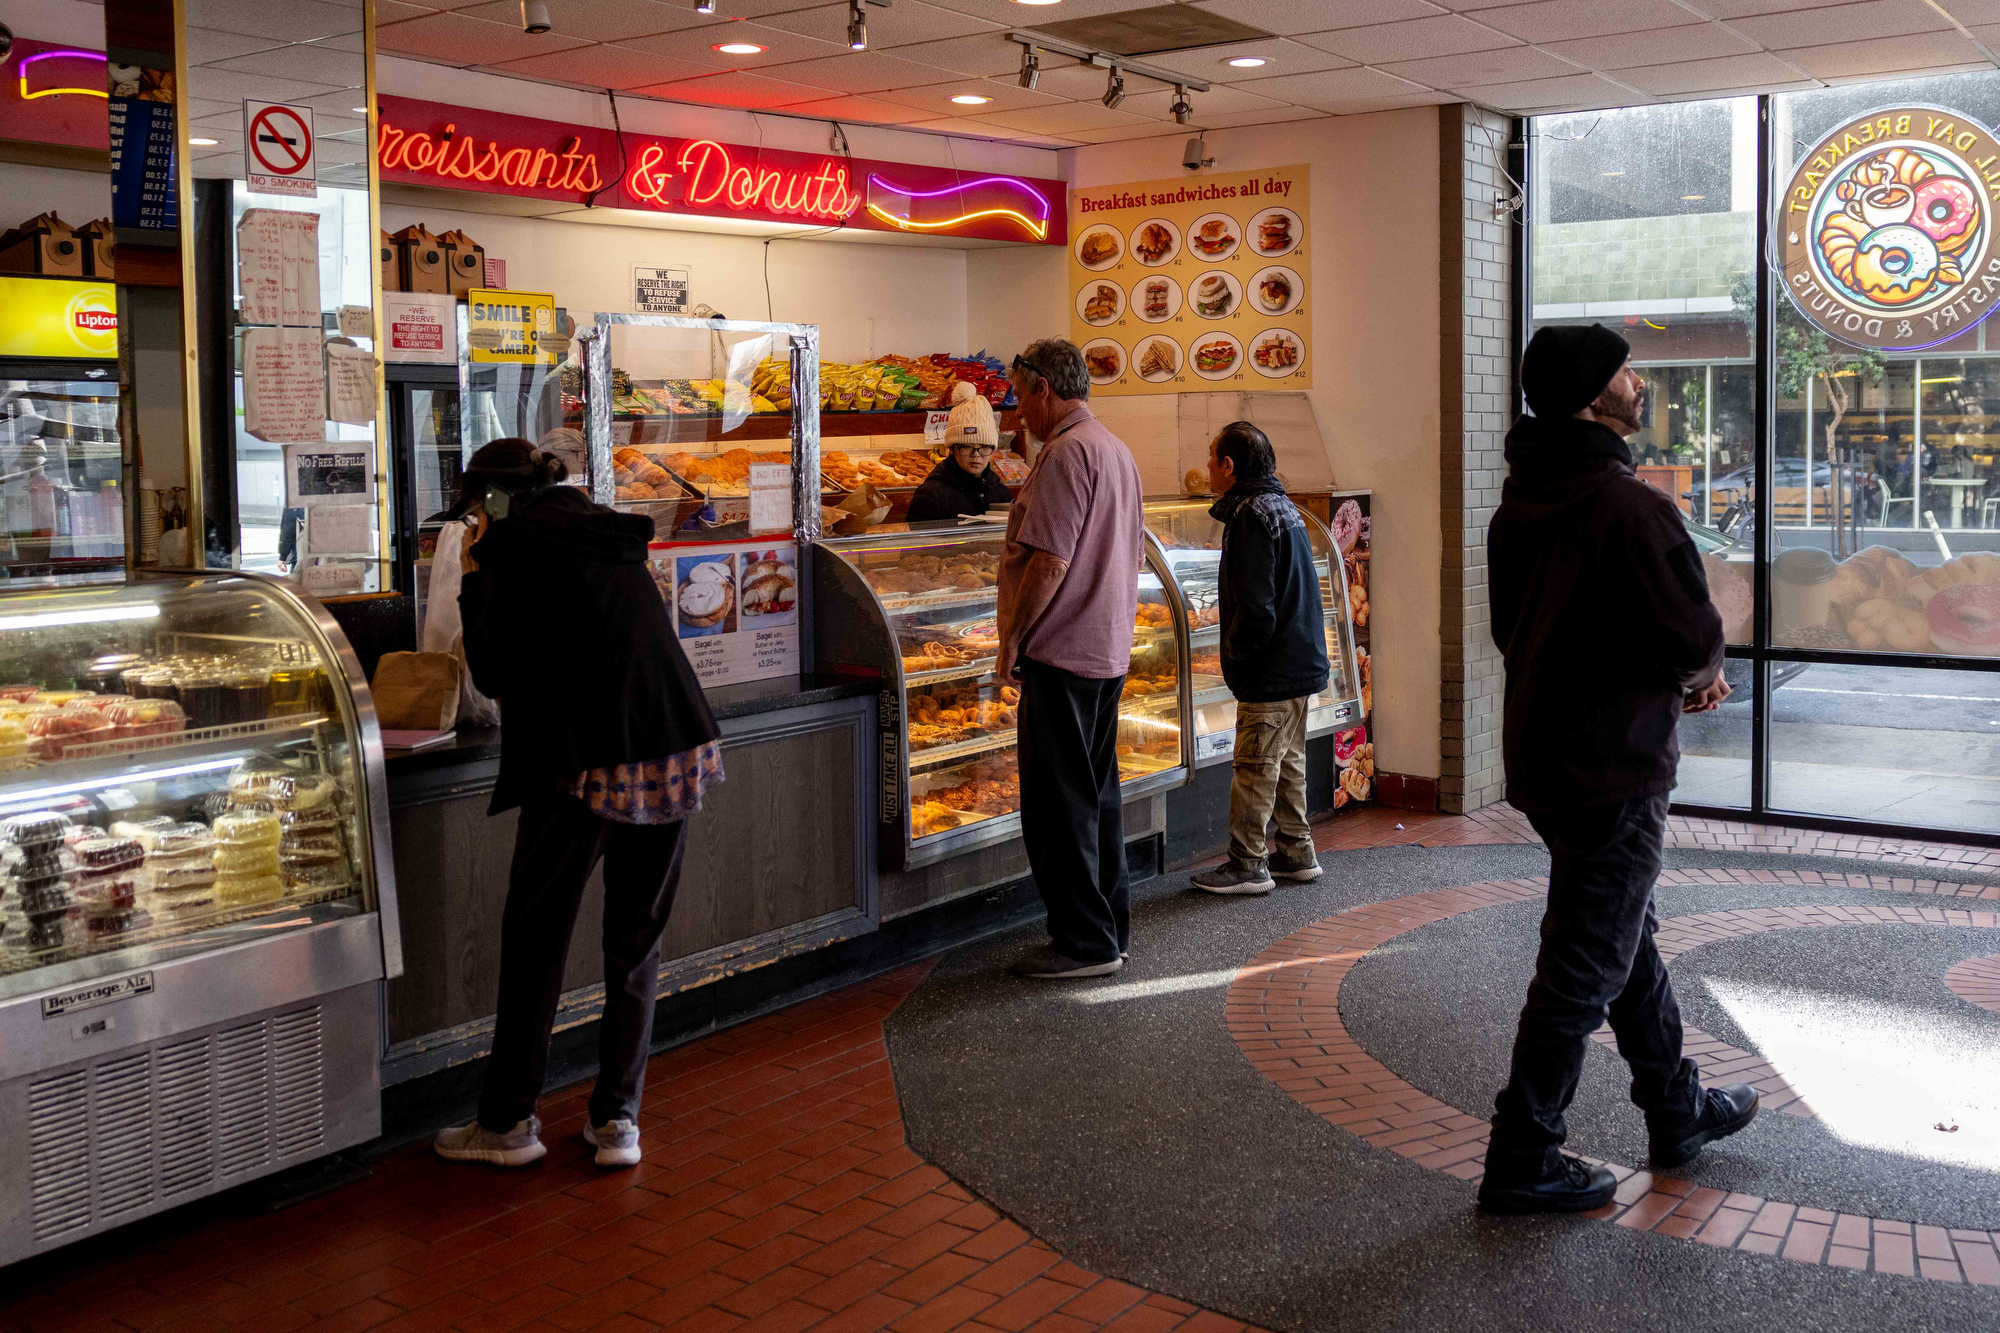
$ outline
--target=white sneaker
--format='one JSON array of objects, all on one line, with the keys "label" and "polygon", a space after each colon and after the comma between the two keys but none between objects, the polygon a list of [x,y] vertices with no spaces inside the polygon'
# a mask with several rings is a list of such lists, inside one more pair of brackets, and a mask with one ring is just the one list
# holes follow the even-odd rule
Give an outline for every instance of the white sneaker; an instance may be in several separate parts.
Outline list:
[{"label": "white sneaker", "polygon": [[503,1133],[490,1131],[476,1121],[470,1124],[443,1129],[435,1136],[434,1149],[438,1156],[454,1161],[482,1162],[507,1167],[525,1166],[545,1156],[547,1151],[539,1138],[541,1123],[537,1117],[531,1116]]},{"label": "white sneaker", "polygon": [[585,1141],[596,1149],[595,1164],[600,1167],[612,1168],[627,1167],[637,1164],[641,1159],[638,1130],[631,1120],[619,1118],[600,1126],[585,1125],[581,1135]]}]

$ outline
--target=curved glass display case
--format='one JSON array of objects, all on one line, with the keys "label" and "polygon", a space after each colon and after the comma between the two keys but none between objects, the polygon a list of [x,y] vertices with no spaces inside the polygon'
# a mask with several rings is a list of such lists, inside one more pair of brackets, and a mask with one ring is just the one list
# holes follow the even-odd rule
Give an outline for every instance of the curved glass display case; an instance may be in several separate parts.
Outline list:
[{"label": "curved glass display case", "polygon": [[227,571],[140,575],[122,583],[0,593],[0,1152],[16,1169],[0,1171],[0,1263],[349,1146],[378,1133],[382,979],[401,973],[381,745],[364,676],[338,628],[318,603],[273,579]]},{"label": "curved glass display case", "polygon": [[[1147,500],[1145,511],[1147,531],[1182,605],[1182,616],[1190,627],[1188,642],[1192,761],[1196,768],[1226,761],[1233,757],[1237,704],[1221,675],[1218,587],[1223,526],[1208,513],[1213,500],[1172,497]],[[1309,738],[1359,726],[1364,718],[1345,566],[1327,529],[1310,514],[1300,511],[1312,545],[1325,613],[1330,676],[1327,688],[1316,696],[1307,717]]]},{"label": "curved glass display case", "polygon": [[[819,546],[815,565],[815,624],[820,668],[872,670],[880,676],[883,764],[881,803],[884,852],[907,870],[1020,834],[1015,685],[995,677],[997,585],[1005,538],[1001,523],[980,523],[829,540]],[[1139,604],[1117,740],[1122,789],[1128,797],[1184,783],[1188,770],[1183,620],[1158,559],[1151,553],[1139,576]]]}]

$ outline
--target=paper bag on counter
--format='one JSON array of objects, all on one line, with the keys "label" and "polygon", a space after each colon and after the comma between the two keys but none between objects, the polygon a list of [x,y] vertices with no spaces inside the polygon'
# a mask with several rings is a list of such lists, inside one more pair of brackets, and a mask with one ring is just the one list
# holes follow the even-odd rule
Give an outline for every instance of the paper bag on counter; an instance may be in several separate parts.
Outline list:
[{"label": "paper bag on counter", "polygon": [[855,535],[865,532],[885,520],[892,506],[889,497],[871,483],[863,482],[836,507],[847,516],[833,526],[833,531],[841,535]]},{"label": "paper bag on counter", "polygon": [[383,730],[431,731],[452,728],[459,708],[461,662],[449,652],[393,652],[382,656],[370,685],[379,725]]}]

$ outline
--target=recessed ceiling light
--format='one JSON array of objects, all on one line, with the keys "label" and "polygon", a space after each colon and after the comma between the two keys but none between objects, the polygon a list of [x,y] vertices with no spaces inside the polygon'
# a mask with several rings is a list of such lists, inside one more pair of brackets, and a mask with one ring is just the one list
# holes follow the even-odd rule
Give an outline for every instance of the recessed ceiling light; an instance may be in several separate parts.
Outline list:
[{"label": "recessed ceiling light", "polygon": [[1704,201],[1706,197],[1704,194],[1690,194],[1681,196],[1682,201]]},{"label": "recessed ceiling light", "polygon": [[712,45],[712,49],[722,53],[736,55],[749,55],[763,53],[767,48],[762,45],[744,42],[729,42]]},{"label": "recessed ceiling light", "polygon": [[1605,177],[1620,177],[1626,173],[1620,170],[1602,172],[1601,175]]},{"label": "recessed ceiling light", "polygon": [[188,140],[191,146],[214,146],[220,144],[218,139],[206,137],[192,137]]},{"label": "recessed ceiling light", "polygon": [[1014,0],[1015,3],[1038,6],[1054,4],[1059,2],[1059,0]]},{"label": "recessed ceiling light", "polygon": [[1230,66],[1237,68],[1253,68],[1260,67],[1268,63],[1264,57],[1244,56],[1229,59],[1225,62]]},{"label": "recessed ceiling light", "polygon": [[970,94],[955,95],[950,99],[953,103],[963,105],[980,105],[988,103],[991,99],[985,96]]},{"label": "recessed ceiling light", "polygon": [[357,106],[351,110],[357,114],[366,114],[368,109],[366,106]]}]

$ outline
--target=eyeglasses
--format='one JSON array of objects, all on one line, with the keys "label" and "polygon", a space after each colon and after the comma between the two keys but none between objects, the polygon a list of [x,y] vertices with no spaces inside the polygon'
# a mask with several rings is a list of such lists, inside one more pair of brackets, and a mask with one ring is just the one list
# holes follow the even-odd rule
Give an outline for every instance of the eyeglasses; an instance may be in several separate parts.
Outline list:
[{"label": "eyeglasses", "polygon": [[983,458],[992,456],[996,451],[996,447],[988,445],[972,445],[961,444],[952,446],[955,452],[967,454],[975,458]]}]

